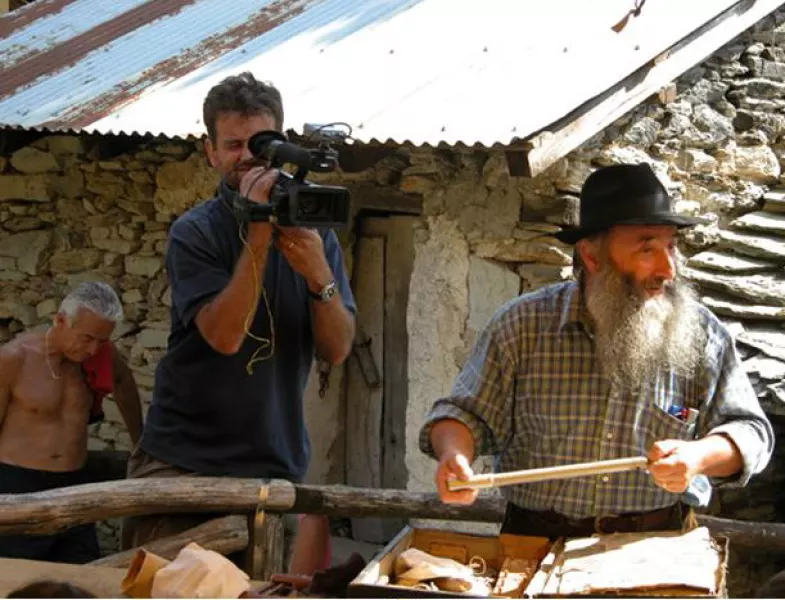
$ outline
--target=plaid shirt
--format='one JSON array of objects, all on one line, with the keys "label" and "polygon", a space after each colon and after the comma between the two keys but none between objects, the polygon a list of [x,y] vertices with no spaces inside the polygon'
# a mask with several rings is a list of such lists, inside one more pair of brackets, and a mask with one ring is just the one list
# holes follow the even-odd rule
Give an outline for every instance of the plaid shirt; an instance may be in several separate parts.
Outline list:
[{"label": "plaid shirt", "polygon": [[[635,395],[616,390],[599,371],[590,327],[576,281],[552,285],[512,300],[498,310],[479,337],[449,397],[438,400],[430,410],[420,434],[420,449],[433,457],[429,433],[434,422],[445,418],[461,420],[474,433],[475,455],[495,454],[497,471],[519,470],[644,455],[655,441],[666,439],[689,439],[722,432],[732,439],[743,455],[743,472],[731,478],[710,480],[715,485],[742,485],[765,468],[772,454],[774,439],[772,429],[740,364],[732,338],[720,322],[701,305],[700,316],[708,335],[701,375],[689,380],[664,371]],[[648,472],[636,471],[542,482],[501,488],[509,501],[531,510],[552,510],[574,518],[653,510],[674,504],[680,497],[657,487]],[[694,504],[707,505],[712,489],[697,477],[687,491]],[[666,412],[671,405],[692,407],[701,411],[696,424],[688,424]]]}]

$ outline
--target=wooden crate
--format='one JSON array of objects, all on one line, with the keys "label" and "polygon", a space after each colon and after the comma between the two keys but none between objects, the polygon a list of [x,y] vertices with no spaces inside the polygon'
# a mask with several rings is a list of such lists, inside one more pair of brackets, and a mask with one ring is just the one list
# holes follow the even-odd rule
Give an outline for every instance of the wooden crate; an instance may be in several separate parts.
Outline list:
[{"label": "wooden crate", "polygon": [[[416,548],[437,557],[453,559],[465,565],[473,556],[480,556],[490,568],[498,570],[505,558],[527,559],[540,561],[548,555],[552,543],[546,538],[503,534],[495,537],[464,534],[440,530],[414,528],[407,526],[375,556],[350,585],[348,591],[349,597],[377,598],[381,597],[410,598],[473,597],[468,593],[422,590],[386,583],[378,583],[385,577],[389,578],[393,572],[395,559],[407,548]],[[539,575],[539,571],[529,584],[533,584]]]}]

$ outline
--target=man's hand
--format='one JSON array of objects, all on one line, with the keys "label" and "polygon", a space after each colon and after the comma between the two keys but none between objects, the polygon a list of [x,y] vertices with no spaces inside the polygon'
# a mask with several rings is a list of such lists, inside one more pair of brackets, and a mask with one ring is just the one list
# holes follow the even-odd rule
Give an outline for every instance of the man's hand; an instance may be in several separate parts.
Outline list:
[{"label": "man's hand", "polygon": [[465,455],[457,452],[455,453],[448,453],[441,457],[436,473],[436,483],[439,495],[442,501],[449,504],[470,504],[474,502],[479,492],[475,489],[467,489],[450,491],[447,486],[448,479],[456,479],[464,481],[468,480],[473,474],[469,461]]},{"label": "man's hand", "polygon": [[[264,204],[268,204],[270,191],[277,180],[279,173],[278,169],[269,169],[265,167],[258,166],[252,168],[241,177],[239,188],[240,194],[253,202]],[[249,242],[261,250],[266,250],[267,246],[272,235],[272,228],[270,223],[266,221],[257,221],[248,223]]]},{"label": "man's hand", "polygon": [[305,228],[279,227],[277,245],[292,269],[304,277],[311,291],[317,293],[334,278],[325,255],[323,240],[317,231]]},{"label": "man's hand", "polygon": [[653,477],[656,484],[671,493],[683,493],[688,487],[693,478],[700,473],[703,459],[703,454],[699,446],[693,441],[685,441],[673,439],[668,439],[654,443],[649,451],[647,456],[649,463],[648,470]]}]

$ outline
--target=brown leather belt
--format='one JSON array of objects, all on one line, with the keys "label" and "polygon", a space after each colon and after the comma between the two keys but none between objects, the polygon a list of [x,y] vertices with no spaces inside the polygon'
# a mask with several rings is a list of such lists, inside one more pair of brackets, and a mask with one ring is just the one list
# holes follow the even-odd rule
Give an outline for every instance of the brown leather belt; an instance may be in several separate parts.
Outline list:
[{"label": "brown leather belt", "polygon": [[667,507],[641,513],[627,513],[620,515],[604,515],[579,519],[574,519],[553,511],[531,511],[513,504],[508,505],[507,513],[503,527],[503,532],[533,535],[543,535],[550,537],[565,535],[573,536],[578,535],[637,532],[663,530],[677,530],[681,528],[684,511],[682,505],[678,503]]}]

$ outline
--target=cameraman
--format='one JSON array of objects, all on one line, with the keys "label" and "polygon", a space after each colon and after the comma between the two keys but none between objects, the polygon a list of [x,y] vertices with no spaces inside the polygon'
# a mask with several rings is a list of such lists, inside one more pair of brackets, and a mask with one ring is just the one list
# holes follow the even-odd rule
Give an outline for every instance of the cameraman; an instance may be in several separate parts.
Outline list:
[{"label": "cameraman", "polygon": [[[282,131],[283,111],[279,90],[245,73],[225,79],[210,90],[202,106],[208,137],[204,145],[210,163],[223,177],[215,198],[188,211],[171,226],[166,261],[172,296],[171,325],[168,347],[157,368],[152,402],[139,446],[129,459],[129,478],[195,475],[285,479],[300,483],[308,468],[310,447],[304,419],[303,395],[315,353],[336,366],[351,353],[356,308],[345,269],[342,251],[334,231],[272,226],[269,222],[239,223],[232,210],[231,188],[255,202],[266,203],[279,172],[252,165],[247,143],[252,134],[264,130]],[[289,571],[308,575],[329,561],[329,524],[326,517],[310,514],[302,519]],[[129,518],[123,540],[135,546],[188,529],[212,517],[204,514]]]}]

